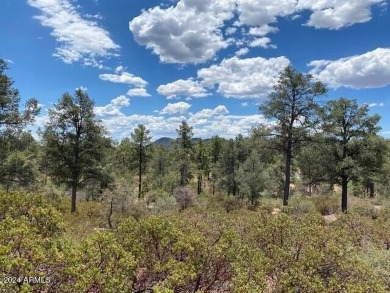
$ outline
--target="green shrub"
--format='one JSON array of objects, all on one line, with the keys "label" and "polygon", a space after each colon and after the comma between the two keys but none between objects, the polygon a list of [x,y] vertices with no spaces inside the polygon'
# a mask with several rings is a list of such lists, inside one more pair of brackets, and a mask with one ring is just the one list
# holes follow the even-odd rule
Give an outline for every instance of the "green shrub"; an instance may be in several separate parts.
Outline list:
[{"label": "green shrub", "polygon": [[243,201],[237,197],[231,196],[227,196],[229,197],[224,197],[222,200],[222,205],[226,212],[228,213],[242,208],[243,204]]},{"label": "green shrub", "polygon": [[351,204],[349,209],[351,213],[359,214],[359,215],[375,219],[378,217],[378,210],[369,202],[365,200],[356,200],[352,203],[354,204]]},{"label": "green shrub", "polygon": [[313,196],[312,198],[312,202],[313,202],[318,212],[323,215],[329,215],[335,213],[339,210],[340,203],[339,199],[335,196]]},{"label": "green shrub", "polygon": [[[322,216],[315,210],[309,199],[291,198],[289,213],[272,214],[265,208],[255,212],[240,208],[227,214],[224,210],[189,208],[179,213],[175,210],[152,215],[148,212],[139,217],[121,218],[116,229],[95,231],[90,224],[99,217],[99,203],[81,203],[79,212],[72,215],[66,214],[69,224],[79,227],[86,224],[89,230],[85,235],[79,235],[80,228],[66,230],[62,215],[40,196],[28,194],[7,194],[0,192],[0,276],[23,276],[50,277],[50,283],[34,284],[0,284],[0,292],[144,292],[149,289],[155,292],[356,292],[388,292],[390,288],[389,277],[390,219],[385,212],[379,213],[376,219],[355,213],[343,214],[333,224],[327,224]],[[260,201],[271,207],[280,201]],[[166,197],[165,201],[176,200],[172,197]],[[142,205],[146,207],[146,201],[141,200]],[[85,223],[89,219],[91,223]]]},{"label": "green shrub", "polygon": [[314,212],[316,211],[316,207],[314,203],[309,199],[303,197],[295,196],[289,200],[289,202],[288,211],[293,214],[295,215],[299,215]]},{"label": "green shrub", "polygon": [[[60,257],[57,237],[61,236],[65,229],[65,224],[60,213],[52,206],[45,201],[42,196],[33,194],[13,193],[8,194],[0,191],[0,276],[2,281],[4,277],[24,278],[26,276],[46,278],[52,275],[55,270],[55,266]],[[49,284],[42,283],[34,285],[19,279],[16,284],[8,284],[0,283],[0,290],[7,292],[17,291],[28,292],[34,290],[45,290]]]},{"label": "green shrub", "polygon": [[132,283],[136,270],[135,271],[136,264],[135,259],[131,252],[125,251],[115,235],[108,231],[100,231],[92,234],[86,238],[79,244],[72,243],[67,245],[73,245],[65,250],[65,259],[62,269],[53,277],[62,281],[56,292],[130,292]]}]

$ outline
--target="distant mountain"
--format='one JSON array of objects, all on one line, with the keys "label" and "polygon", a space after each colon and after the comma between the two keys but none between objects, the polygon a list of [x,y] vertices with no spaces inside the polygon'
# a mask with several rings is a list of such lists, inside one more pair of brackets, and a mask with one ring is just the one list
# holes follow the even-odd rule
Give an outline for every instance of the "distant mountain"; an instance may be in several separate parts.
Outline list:
[{"label": "distant mountain", "polygon": [[[161,145],[168,148],[172,146],[174,141],[176,140],[168,137],[161,137],[153,142],[153,144]],[[195,143],[202,139],[200,138],[192,138],[192,141]],[[206,142],[210,140],[211,139],[203,139],[204,142]]]},{"label": "distant mountain", "polygon": [[168,148],[169,147],[171,147],[172,143],[174,140],[174,139],[166,137],[162,137],[153,142],[153,144],[161,145]]}]

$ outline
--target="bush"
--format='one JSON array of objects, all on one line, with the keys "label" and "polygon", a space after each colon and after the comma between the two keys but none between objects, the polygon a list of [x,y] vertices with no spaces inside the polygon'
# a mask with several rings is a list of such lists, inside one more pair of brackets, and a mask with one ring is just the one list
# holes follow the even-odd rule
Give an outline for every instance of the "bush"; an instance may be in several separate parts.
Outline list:
[{"label": "bush", "polygon": [[[51,276],[55,271],[55,265],[59,262],[60,256],[58,252],[60,248],[57,238],[61,236],[65,230],[65,224],[60,213],[41,196],[33,194],[13,193],[8,194],[0,191],[0,277],[2,281],[6,277],[22,277],[27,276],[40,277],[46,280],[46,277]],[[44,291],[48,284],[31,284],[18,279],[16,284],[6,284],[0,281],[0,292],[29,292],[35,290],[38,292]]]},{"label": "bush", "polygon": [[270,213],[276,208],[280,209],[281,205],[281,203],[280,199],[271,198],[263,197],[265,198],[261,198],[259,202],[259,210],[268,212],[269,213]]},{"label": "bush", "polygon": [[134,279],[136,263],[134,257],[131,252],[125,250],[114,234],[108,231],[99,231],[90,235],[81,242],[68,247],[65,251],[65,258],[63,266],[59,272],[54,278],[61,281],[61,286],[54,291],[56,292],[131,292],[132,279]]},{"label": "bush", "polygon": [[161,198],[163,197],[157,199],[157,201],[153,204],[153,208],[152,211],[156,212],[154,213],[173,212],[177,212],[178,210],[178,204],[175,198],[171,196],[165,198]]},{"label": "bush", "polygon": [[355,199],[353,203],[353,204],[350,205],[350,212],[358,214],[362,216],[368,217],[374,219],[376,219],[378,217],[378,213],[379,211],[369,202],[365,200],[357,199]]},{"label": "bush", "polygon": [[[92,230],[79,239],[72,234],[73,230],[64,231],[64,222],[58,211],[40,196],[28,194],[7,194],[0,192],[0,277],[11,276],[35,276],[44,278],[50,275],[50,284],[0,284],[0,292],[221,292],[390,292],[389,274],[390,220],[387,214],[380,214],[376,220],[353,213],[340,216],[333,224],[327,224],[322,216],[304,199],[298,198],[291,201],[291,213],[283,213],[273,216],[267,211],[252,212],[242,208],[230,214],[212,209],[184,209],[181,214],[174,212],[123,219],[117,229],[96,231]],[[72,223],[81,226],[86,219],[95,217],[92,204],[88,210],[72,215]],[[185,198],[189,189],[184,188],[177,193]],[[146,201],[138,201],[145,206]]]},{"label": "bush", "polygon": [[340,204],[340,203],[337,197],[333,196],[314,196],[313,195],[312,200],[318,212],[322,214],[323,215],[329,215],[337,212],[339,208]]},{"label": "bush", "polygon": [[192,205],[195,199],[196,195],[194,191],[187,187],[176,187],[173,192],[173,196],[176,200],[179,206],[180,211],[182,211],[186,209]]},{"label": "bush", "polygon": [[153,206],[159,199],[164,198],[168,198],[169,196],[169,195],[166,191],[162,190],[150,190],[152,191],[148,191],[145,197],[147,202],[148,207],[149,206]]},{"label": "bush", "polygon": [[293,214],[296,215],[306,214],[309,213],[314,212],[316,211],[316,207],[314,203],[309,199],[302,197],[294,196],[296,197],[292,197],[289,201],[289,206],[288,211]]},{"label": "bush", "polygon": [[237,210],[241,209],[243,205],[242,200],[237,197],[231,196],[227,197],[224,197],[222,200],[222,204],[227,213]]}]

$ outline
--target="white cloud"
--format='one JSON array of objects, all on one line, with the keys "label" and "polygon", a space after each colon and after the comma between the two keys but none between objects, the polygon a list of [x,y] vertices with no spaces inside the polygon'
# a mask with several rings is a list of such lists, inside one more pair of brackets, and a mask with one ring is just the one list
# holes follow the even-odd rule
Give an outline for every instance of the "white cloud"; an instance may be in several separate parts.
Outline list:
[{"label": "white cloud", "polygon": [[271,39],[267,37],[262,37],[254,40],[249,43],[249,46],[253,47],[257,47],[266,48],[270,47],[269,43],[271,42]]},{"label": "white cloud", "polygon": [[228,46],[228,42],[223,38],[222,29],[225,21],[231,19],[234,14],[235,5],[234,0],[203,1],[195,0],[182,0],[177,2],[176,6],[172,6],[165,9],[160,7],[155,7],[145,11],[130,22],[129,27],[136,41],[150,49],[159,56],[162,62],[173,63],[201,63],[211,59],[215,56],[217,51]]},{"label": "white cloud", "polygon": [[218,65],[213,65],[208,68],[204,68],[198,71],[198,76],[201,80],[201,83],[208,87],[213,87],[217,85],[219,93],[227,97],[242,98],[260,98],[264,97],[272,90],[272,86],[276,83],[279,73],[289,64],[289,60],[285,57],[272,58],[268,59],[260,57],[241,59],[237,57],[233,57],[229,59],[225,59]]},{"label": "white cloud", "polygon": [[390,48],[380,48],[363,54],[340,59],[338,60],[315,60],[309,63],[309,66],[313,67],[310,72],[317,78],[330,86],[334,88],[344,87],[357,89],[368,88],[378,88],[390,85]]},{"label": "white cloud", "polygon": [[181,79],[164,85],[160,85],[157,89],[158,93],[165,96],[169,99],[182,96],[186,97],[197,98],[208,96],[206,89],[196,81],[191,79],[183,80]]},{"label": "white cloud", "polygon": [[125,96],[121,95],[121,96],[111,100],[110,104],[109,104],[105,106],[96,106],[94,107],[94,111],[97,116],[104,116],[108,115],[119,116],[124,116],[124,115],[121,111],[121,107],[126,107],[130,105],[130,99]]},{"label": "white cloud", "polygon": [[75,89],[76,90],[80,90],[84,92],[88,91],[88,88],[81,85],[81,86]]},{"label": "white cloud", "polygon": [[241,24],[252,26],[257,26],[259,27],[267,25],[267,24],[276,22],[278,16],[286,16],[291,14],[296,11],[296,0],[281,0],[277,1],[271,0],[237,0],[237,6],[239,13],[239,20]]},{"label": "white cloud", "polygon": [[237,51],[236,51],[235,55],[237,56],[241,56],[245,55],[249,53],[249,49],[245,47],[246,48],[242,48]]},{"label": "white cloud", "polygon": [[182,115],[186,113],[187,111],[191,106],[191,105],[185,102],[180,102],[176,103],[168,103],[168,105],[163,108],[160,112],[160,114],[175,115],[179,114]]},{"label": "white cloud", "polygon": [[271,23],[276,23],[278,17],[292,16],[296,18],[298,13],[308,10],[311,12],[307,25],[317,28],[338,29],[350,26],[354,24],[366,22],[371,19],[371,6],[386,3],[386,0],[352,0],[348,1],[334,0],[281,0],[277,1],[271,0],[237,0],[240,23],[255,27],[265,27]]},{"label": "white cloud", "polygon": [[214,135],[218,135],[227,138],[233,138],[240,134],[244,135],[248,135],[253,127],[259,126],[261,124],[268,124],[267,120],[261,115],[236,116],[234,115],[224,115],[222,116],[215,116],[211,118],[205,119],[200,121],[201,123],[194,124],[194,135],[200,137],[210,137]]},{"label": "white cloud", "polygon": [[124,71],[124,67],[123,66],[119,66],[115,68],[115,72],[118,74]]},{"label": "white cloud", "polygon": [[270,26],[267,24],[257,27],[251,27],[249,30],[249,34],[255,36],[263,37],[270,33],[275,33],[279,31],[280,30],[276,27]]},{"label": "white cloud", "polygon": [[116,98],[111,101],[111,104],[116,107],[128,106],[130,105],[130,101],[129,98],[126,97],[122,95]]},{"label": "white cloud", "polygon": [[380,103],[372,103],[368,104],[368,107],[371,107],[369,108],[374,107],[382,107],[386,105],[382,102]]},{"label": "white cloud", "polygon": [[180,122],[172,123],[167,123],[166,119],[161,116],[145,115],[141,115],[133,114],[135,115],[123,116],[119,116],[105,117],[102,121],[104,125],[108,130],[114,138],[118,138],[130,137],[131,134],[136,126],[141,123],[145,125],[147,129],[151,130],[151,135],[159,137],[164,136],[168,136],[173,137],[176,133],[176,129],[179,128]]},{"label": "white cloud", "polygon": [[228,35],[232,35],[236,33],[237,32],[237,28],[235,27],[229,27],[225,30],[225,34]]},{"label": "white cloud", "polygon": [[134,89],[130,89],[127,93],[127,95],[131,96],[142,97],[150,97],[151,95],[147,92],[145,88],[132,88]]},{"label": "white cloud", "polygon": [[116,83],[121,83],[135,86],[136,87],[142,87],[140,88],[147,86],[148,83],[140,77],[139,77],[127,72],[119,72],[119,74],[100,74],[99,77],[101,80]]},{"label": "white cloud", "polygon": [[54,36],[59,44],[54,55],[66,63],[81,62],[85,65],[89,66],[102,67],[101,63],[101,59],[117,55],[117,52],[120,47],[110,37],[108,32],[102,28],[94,21],[83,19],[82,15],[78,12],[75,6],[68,0],[26,0],[29,5],[40,10],[42,14],[35,17],[40,21],[43,26],[52,28],[51,36]]},{"label": "white cloud", "polygon": [[217,116],[219,116],[229,114],[229,112],[225,105],[220,105],[213,109],[203,109],[200,111],[194,114],[192,113],[190,113],[190,117],[189,122],[194,124],[198,122],[197,121],[206,119],[206,121],[211,118]]},{"label": "white cloud", "polygon": [[323,1],[299,0],[297,7],[299,9],[309,9],[313,11],[307,23],[308,26],[312,26],[316,28],[338,29],[350,26],[357,23],[363,23],[371,20],[371,6],[386,3],[386,0],[357,0],[341,1],[333,0]]},{"label": "white cloud", "polygon": [[229,112],[225,106],[224,105],[220,105],[218,106],[213,110],[213,114],[216,115],[224,115],[229,113]]},{"label": "white cloud", "polygon": [[140,123],[144,124],[146,128],[150,130],[154,140],[163,136],[177,138],[177,130],[184,119],[193,127],[194,137],[208,138],[217,135],[227,138],[233,138],[239,134],[248,135],[253,127],[259,126],[261,124],[268,124],[267,120],[261,115],[250,115],[246,116],[232,115],[211,115],[206,118],[199,118],[202,113],[209,112],[203,110],[209,110],[214,111],[211,109],[203,109],[197,113],[188,115],[169,116],[167,117],[155,115],[135,115],[107,116],[102,119],[103,124],[110,132],[114,138],[123,138],[129,136],[136,126]]},{"label": "white cloud", "polygon": [[[333,0],[210,0],[176,0],[172,6],[162,5],[144,11],[138,16],[131,20],[129,26],[135,40],[140,44],[150,49],[159,57],[162,62],[184,64],[188,63],[199,64],[215,58],[217,52],[231,45],[248,44],[253,47],[271,48],[276,46],[269,45],[270,39],[265,37],[269,34],[278,32],[276,25],[278,18],[286,17],[297,19],[305,12],[309,12],[309,19],[305,25],[317,28],[338,29],[358,23],[366,22],[371,19],[371,6],[385,4],[387,0],[353,0],[349,1]],[[259,37],[254,40],[248,40],[248,37]],[[233,20],[233,27],[228,21]]]}]

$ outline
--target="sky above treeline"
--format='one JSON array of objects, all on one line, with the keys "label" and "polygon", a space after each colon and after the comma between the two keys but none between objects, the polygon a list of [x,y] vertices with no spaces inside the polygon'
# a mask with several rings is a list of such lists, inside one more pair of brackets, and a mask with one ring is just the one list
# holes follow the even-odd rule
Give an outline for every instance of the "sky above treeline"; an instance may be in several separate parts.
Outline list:
[{"label": "sky above treeline", "polygon": [[390,137],[390,14],[387,0],[170,0],[164,1],[112,0],[0,0],[0,57],[8,62],[10,69],[7,74],[15,80],[14,86],[20,90],[22,102],[33,96],[39,100],[42,110],[33,128],[43,127],[49,110],[65,92],[73,93],[78,88],[86,91],[95,102],[95,112],[114,138],[119,140],[129,135],[138,124],[142,123],[150,130],[154,139],[164,136],[177,137],[176,130],[183,119],[194,127],[194,136],[206,138],[217,135],[229,138],[240,134],[247,135],[252,127],[267,122],[258,111],[258,107],[272,90],[280,72],[290,64],[300,72],[309,73],[326,84],[328,92],[319,102],[341,97],[354,98],[361,104],[369,105],[371,114],[378,113],[381,117],[381,136]]}]

